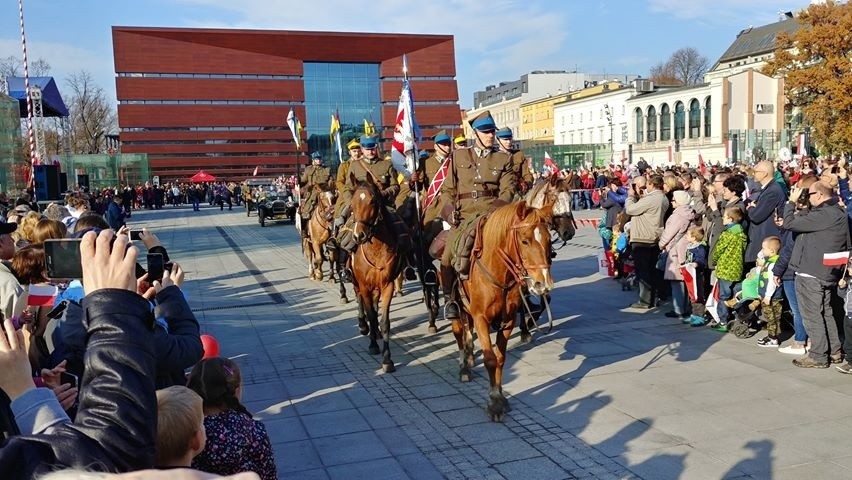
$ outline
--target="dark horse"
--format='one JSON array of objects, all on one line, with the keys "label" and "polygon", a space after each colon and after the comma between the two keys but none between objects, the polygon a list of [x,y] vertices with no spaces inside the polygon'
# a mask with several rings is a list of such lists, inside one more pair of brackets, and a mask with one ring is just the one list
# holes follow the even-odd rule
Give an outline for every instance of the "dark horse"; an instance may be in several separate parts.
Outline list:
[{"label": "dark horse", "polygon": [[[525,290],[537,295],[545,295],[554,287],[550,273],[550,259],[551,247],[550,224],[557,195],[545,196],[541,208],[534,208],[525,200],[500,207],[488,215],[481,232],[481,251],[475,252],[468,279],[459,282],[462,319],[453,323],[453,329],[460,351],[460,381],[469,381],[474,360],[472,329],[476,331],[482,350],[484,363],[489,375],[490,387],[487,411],[492,421],[502,421],[509,404],[502,392],[502,372],[505,361],[507,346]],[[496,351],[493,347],[490,334],[493,325],[496,330]]]},{"label": "dark horse", "polygon": [[[390,352],[390,306],[394,291],[394,281],[400,274],[404,265],[402,261],[405,254],[401,240],[394,232],[389,223],[380,189],[368,175],[366,182],[358,182],[352,173],[349,180],[356,186],[352,196],[351,210],[354,221],[353,238],[359,245],[351,258],[354,291],[358,300],[359,313],[358,317],[360,333],[370,337],[369,353],[380,354],[377,338],[380,333],[383,341],[382,354],[382,368],[385,373],[396,371]],[[381,330],[379,334],[378,309],[381,305]]]}]

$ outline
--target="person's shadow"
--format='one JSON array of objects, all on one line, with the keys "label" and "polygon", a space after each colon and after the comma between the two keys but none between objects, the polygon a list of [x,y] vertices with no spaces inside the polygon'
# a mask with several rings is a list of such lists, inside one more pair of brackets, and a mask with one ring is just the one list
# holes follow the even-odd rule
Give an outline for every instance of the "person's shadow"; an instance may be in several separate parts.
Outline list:
[{"label": "person's shadow", "polygon": [[772,473],[773,459],[772,452],[774,445],[770,440],[755,440],[745,444],[744,448],[754,452],[754,456],[740,461],[731,468],[722,478],[733,477],[744,474],[750,475],[764,479],[772,479]]}]

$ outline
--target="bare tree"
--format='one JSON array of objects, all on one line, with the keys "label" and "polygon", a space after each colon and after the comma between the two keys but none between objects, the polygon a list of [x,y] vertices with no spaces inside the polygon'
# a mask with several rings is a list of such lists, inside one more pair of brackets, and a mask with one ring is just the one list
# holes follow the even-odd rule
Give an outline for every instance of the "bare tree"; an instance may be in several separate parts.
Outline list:
[{"label": "bare tree", "polygon": [[114,130],[116,123],[116,115],[102,88],[95,83],[90,73],[83,71],[78,71],[65,80],[71,91],[71,99],[68,105],[70,113],[71,129],[71,147],[73,152],[90,154],[99,153],[105,150],[105,135]]},{"label": "bare tree", "polygon": [[709,62],[707,58],[699,53],[695,48],[689,47],[679,49],[673,53],[665,63],[661,62],[651,68],[649,78],[659,84],[670,85],[696,85],[703,82],[704,76],[709,67]]},{"label": "bare tree", "polygon": [[[23,63],[20,57],[13,56],[10,56],[0,59],[0,77],[18,77],[23,76]],[[46,76],[50,76],[51,66],[46,60],[39,58],[29,64],[28,68],[30,76],[37,77]]]}]

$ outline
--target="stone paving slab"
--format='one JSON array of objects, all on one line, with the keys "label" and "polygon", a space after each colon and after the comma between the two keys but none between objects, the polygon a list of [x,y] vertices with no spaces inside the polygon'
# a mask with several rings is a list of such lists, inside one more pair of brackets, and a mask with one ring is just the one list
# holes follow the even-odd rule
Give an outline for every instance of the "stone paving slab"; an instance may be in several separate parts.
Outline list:
[{"label": "stone paving slab", "polygon": [[[282,223],[262,228],[238,209],[231,213],[205,208],[200,213],[182,208],[132,214],[131,225],[153,228],[189,275],[185,290],[204,331],[218,337],[222,353],[239,363],[244,378],[243,402],[268,428],[281,478],[430,478],[570,478],[655,479],[678,478],[852,478],[852,457],[845,446],[852,423],[852,380],[831,370],[796,370],[789,357],[728,335],[681,325],[663,316],[664,308],[642,313],[626,308],[637,296],[596,273],[599,240],[594,229],[581,227],[576,238],[560,251],[552,269],[557,288],[553,293],[554,331],[536,333],[534,343],[524,346],[512,337],[503,386],[513,408],[502,424],[491,423],[483,411],[489,384],[478,353],[473,382],[457,382],[457,350],[451,332],[441,321],[438,335],[426,333],[426,315],[415,284],[406,284],[406,295],[392,304],[392,351],[398,372],[382,375],[378,358],[367,354],[367,340],[358,334],[354,304],[338,305],[335,284],[309,281],[294,227]],[[600,218],[597,211],[577,213],[580,218]]]}]

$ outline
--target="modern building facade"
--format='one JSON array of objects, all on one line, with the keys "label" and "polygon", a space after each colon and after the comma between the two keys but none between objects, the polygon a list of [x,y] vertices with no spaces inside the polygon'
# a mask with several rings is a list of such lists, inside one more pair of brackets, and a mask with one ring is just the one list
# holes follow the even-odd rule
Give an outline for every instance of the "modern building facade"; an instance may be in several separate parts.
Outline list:
[{"label": "modern building facade", "polygon": [[519,79],[507,82],[501,82],[497,85],[488,85],[484,90],[474,92],[473,105],[474,110],[486,108],[502,101],[520,97],[522,103],[535,99],[539,99],[549,94],[553,96],[586,88],[595,84],[613,80],[628,83],[634,79],[639,78],[639,74],[622,74],[610,73],[596,74],[577,72],[560,71],[535,71],[522,75]]},{"label": "modern building facade", "polygon": [[[337,167],[337,154],[329,138],[332,114],[339,114],[343,142],[363,134],[365,120],[374,124],[386,150],[392,137],[403,77],[402,64],[406,54],[416,117],[425,140],[441,129],[458,129],[459,112],[453,37],[449,35],[417,35],[175,28],[117,27],[112,28],[121,146],[123,153],[147,153],[152,175],[160,176],[162,181],[187,178],[202,168],[220,178],[238,180],[251,176],[257,166],[260,176],[296,175],[314,150],[323,152],[327,165]],[[299,149],[285,122],[291,108],[303,126]]]}]

